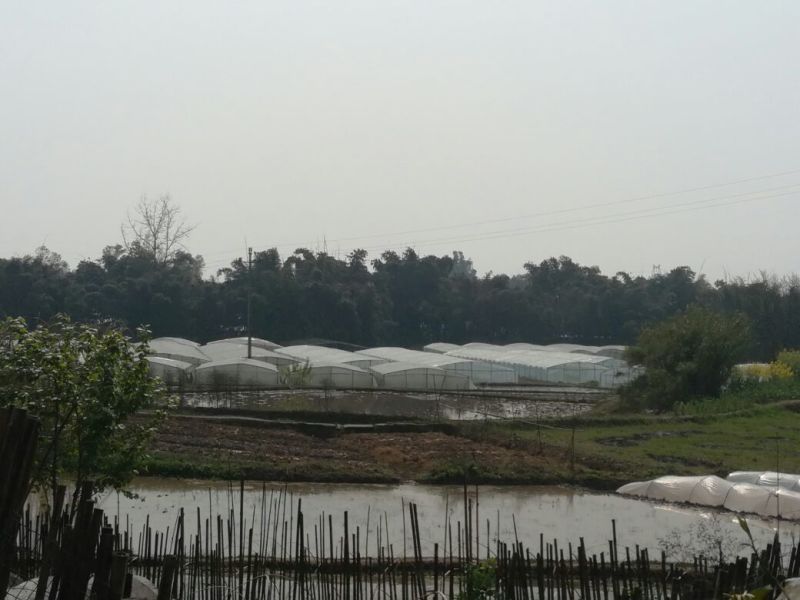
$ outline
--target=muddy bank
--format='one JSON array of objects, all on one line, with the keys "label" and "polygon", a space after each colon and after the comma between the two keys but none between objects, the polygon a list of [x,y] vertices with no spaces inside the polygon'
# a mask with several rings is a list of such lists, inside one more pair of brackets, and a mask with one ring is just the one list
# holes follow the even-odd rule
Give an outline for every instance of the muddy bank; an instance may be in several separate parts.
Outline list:
[{"label": "muddy bank", "polygon": [[[293,423],[278,427],[265,426],[256,419],[244,420],[222,416],[201,418],[185,415],[171,415],[160,428],[153,441],[148,473],[176,476],[269,479],[281,481],[376,482],[424,481],[444,483],[463,481],[465,471],[472,481],[484,483],[552,483],[564,481],[560,472],[565,458],[532,451],[526,448],[513,448],[459,434],[458,430],[449,425],[421,424],[422,431],[403,429],[417,425],[388,424],[383,431],[363,431],[319,425],[326,428],[324,436]],[[592,474],[577,468],[575,482]]]}]

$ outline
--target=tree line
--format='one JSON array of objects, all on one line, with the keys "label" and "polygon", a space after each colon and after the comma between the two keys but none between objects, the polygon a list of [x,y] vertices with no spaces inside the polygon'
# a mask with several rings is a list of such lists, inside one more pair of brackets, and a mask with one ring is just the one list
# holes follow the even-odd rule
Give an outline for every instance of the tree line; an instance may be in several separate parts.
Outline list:
[{"label": "tree line", "polygon": [[45,248],[23,257],[0,258],[0,317],[21,316],[30,324],[50,320],[60,312],[82,322],[110,318],[131,329],[145,324],[156,336],[181,336],[201,342],[245,333],[248,294],[251,298],[252,334],[279,342],[325,338],[364,346],[381,345],[420,346],[433,341],[509,343],[521,340],[536,343],[571,342],[589,344],[634,343],[641,328],[668,318],[696,304],[718,311],[744,313],[752,322],[753,340],[747,354],[753,359],[769,359],[782,348],[800,347],[800,280],[794,277],[709,282],[684,265],[646,278],[625,273],[603,274],[597,267],[581,265],[564,256],[524,264],[524,272],[513,276],[490,273],[480,278],[464,254],[419,256],[411,247],[400,254],[389,250],[370,261],[365,250],[356,250],[343,259],[302,248],[283,258],[275,248],[254,253],[251,267],[241,258],[209,277],[203,277],[204,259],[181,249],[157,258],[145,245],[107,246],[98,260],[84,260],[71,270],[59,255]]}]

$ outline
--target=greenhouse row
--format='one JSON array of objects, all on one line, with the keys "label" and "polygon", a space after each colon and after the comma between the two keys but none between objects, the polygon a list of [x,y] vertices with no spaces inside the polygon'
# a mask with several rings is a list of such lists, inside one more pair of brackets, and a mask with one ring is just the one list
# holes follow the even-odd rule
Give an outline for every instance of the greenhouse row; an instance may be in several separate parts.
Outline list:
[{"label": "greenhouse row", "polygon": [[630,379],[634,373],[623,360],[608,355],[613,347],[590,347],[569,345],[539,346],[524,343],[505,346],[477,343],[462,346],[441,343],[428,345],[423,351],[394,347],[370,348],[354,352],[321,346],[307,345],[281,346],[260,338],[252,338],[248,357],[248,338],[240,337],[210,342],[204,345],[180,338],[156,338],[150,344],[151,354],[148,358],[152,374],[164,380],[168,385],[199,389],[266,388],[301,387],[344,389],[369,389],[376,388],[430,392],[471,390],[477,385],[515,385],[540,382],[595,385],[613,387]]},{"label": "greenhouse row", "polygon": [[471,343],[460,346],[451,344],[435,343],[424,347],[426,352],[497,365],[511,369],[515,372],[520,382],[543,382],[564,383],[580,385],[596,385],[600,387],[612,388],[629,382],[640,373],[639,369],[629,366],[622,358],[624,351],[624,346],[584,346],[573,344],[556,344],[545,346],[523,343],[516,343],[503,346],[484,343]]}]

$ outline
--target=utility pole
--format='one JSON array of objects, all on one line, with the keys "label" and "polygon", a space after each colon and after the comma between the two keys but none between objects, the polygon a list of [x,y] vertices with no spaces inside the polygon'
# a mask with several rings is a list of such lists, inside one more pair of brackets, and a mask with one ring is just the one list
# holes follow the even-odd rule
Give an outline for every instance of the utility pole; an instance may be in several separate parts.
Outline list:
[{"label": "utility pole", "polygon": [[248,359],[252,358],[252,342],[251,319],[251,307],[252,285],[252,247],[248,247],[248,283],[247,306],[247,320],[248,350],[247,355]]}]

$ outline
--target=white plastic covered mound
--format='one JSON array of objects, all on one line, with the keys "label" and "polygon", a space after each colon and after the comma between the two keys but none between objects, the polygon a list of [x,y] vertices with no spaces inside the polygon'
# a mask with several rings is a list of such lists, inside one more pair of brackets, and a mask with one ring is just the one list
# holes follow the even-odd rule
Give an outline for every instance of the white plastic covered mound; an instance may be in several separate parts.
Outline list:
[{"label": "white plastic covered mound", "polygon": [[320,388],[353,389],[364,389],[376,387],[375,379],[371,373],[357,367],[348,364],[329,362],[309,362],[310,376],[306,386]]},{"label": "white plastic covered mound", "polygon": [[191,370],[193,365],[187,362],[156,356],[147,356],[149,371],[151,376],[160,378],[166,384],[172,386],[187,383],[191,378]]},{"label": "white plastic covered mound", "polygon": [[278,369],[274,365],[257,360],[242,358],[234,358],[225,360],[209,362],[194,368],[194,382],[196,386],[211,390],[221,390],[243,388],[263,388],[279,386]]},{"label": "white plastic covered mound", "polygon": [[796,474],[782,473],[771,471],[737,471],[729,474],[726,479],[731,482],[736,483],[748,483],[765,487],[770,487],[774,488],[778,487],[789,490],[800,492],[800,475]]},{"label": "white plastic covered mound", "polygon": [[459,375],[450,373],[438,368],[400,362],[389,362],[371,367],[369,368],[375,375],[379,386],[386,389],[430,392],[453,391],[462,391],[469,390],[475,387],[469,378]]},{"label": "white plastic covered mound", "polygon": [[[252,337],[252,346],[266,350],[273,350],[282,346],[262,338]],[[232,343],[248,346],[248,337],[235,337],[233,338],[228,338],[209,342],[206,346],[213,344],[228,344]]]},{"label": "white plastic covered mound", "polygon": [[150,341],[149,347],[151,355],[187,362],[194,365],[198,365],[210,361],[210,358],[199,349],[199,345],[195,345],[192,343],[186,343],[177,338],[156,338]]},{"label": "white plastic covered mound", "polygon": [[776,517],[795,520],[800,519],[800,493],[791,490],[770,488],[749,483],[735,483],[712,475],[683,477],[677,476],[667,476],[647,481],[626,484],[617,490],[619,494],[654,500],[683,503],[722,508],[732,511],[755,514],[765,517]]},{"label": "white plastic covered mound", "polygon": [[[248,349],[247,345],[233,342],[224,342],[223,341],[206,344],[200,348],[201,351],[215,361],[237,358],[248,358]],[[299,363],[299,359],[253,345],[250,350],[250,358],[275,365],[279,367]]]}]

